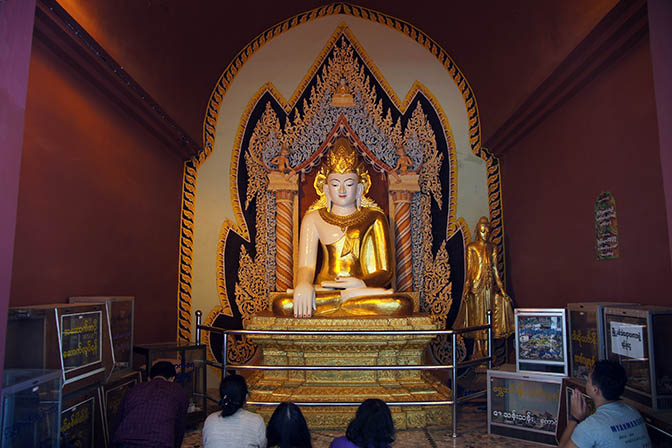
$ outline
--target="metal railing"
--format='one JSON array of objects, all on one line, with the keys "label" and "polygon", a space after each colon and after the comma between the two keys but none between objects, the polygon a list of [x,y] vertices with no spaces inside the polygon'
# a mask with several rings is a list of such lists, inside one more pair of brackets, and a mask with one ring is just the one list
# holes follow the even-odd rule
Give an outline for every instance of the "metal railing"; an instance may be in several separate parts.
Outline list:
[{"label": "metal railing", "polygon": [[[320,330],[313,331],[301,330],[294,331],[274,330],[233,330],[201,325],[202,311],[196,311],[196,343],[201,345],[201,331],[223,334],[222,357],[222,363],[207,361],[208,365],[220,369],[224,377],[226,370],[273,370],[280,371],[284,370],[305,371],[318,370],[322,371],[333,370],[437,370],[450,369],[452,374],[452,400],[418,401],[405,401],[387,402],[388,406],[452,406],[452,436],[457,438],[457,405],[483,395],[487,394],[487,389],[477,391],[465,396],[459,397],[457,393],[457,369],[487,362],[488,368],[492,368],[492,313],[488,310],[487,317],[487,325],[476,326],[453,330],[416,330],[396,331],[390,330],[348,331],[340,330],[336,331]],[[452,348],[452,363],[440,365],[364,365],[332,366],[262,365],[231,365],[227,363],[228,346],[227,335],[274,335],[295,336],[299,335],[350,336],[377,336],[450,335]],[[457,358],[457,335],[480,330],[487,330],[488,336],[487,352],[488,356],[458,363]],[[299,406],[359,406],[361,402],[294,402]],[[249,405],[272,406],[278,406],[280,402],[247,401]],[[205,397],[211,401],[220,402],[216,398],[209,396]]]}]

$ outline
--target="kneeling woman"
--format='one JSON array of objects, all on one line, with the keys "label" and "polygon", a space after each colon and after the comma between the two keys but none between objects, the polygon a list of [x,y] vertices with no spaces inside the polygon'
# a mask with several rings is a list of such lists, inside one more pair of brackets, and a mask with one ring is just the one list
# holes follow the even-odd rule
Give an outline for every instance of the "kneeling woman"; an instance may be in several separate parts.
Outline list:
[{"label": "kneeling woman", "polygon": [[390,448],[390,445],[394,440],[395,431],[391,413],[386,403],[379,399],[366,399],[359,407],[354,418],[347,427],[346,436],[337,438],[332,441],[330,448]]},{"label": "kneeling woman", "polygon": [[266,448],[267,444],[265,432],[265,427],[262,417],[243,408],[248,396],[248,390],[246,382],[242,375],[227,375],[220,384],[220,401],[221,411],[210,414],[205,421],[202,434],[204,448]]}]

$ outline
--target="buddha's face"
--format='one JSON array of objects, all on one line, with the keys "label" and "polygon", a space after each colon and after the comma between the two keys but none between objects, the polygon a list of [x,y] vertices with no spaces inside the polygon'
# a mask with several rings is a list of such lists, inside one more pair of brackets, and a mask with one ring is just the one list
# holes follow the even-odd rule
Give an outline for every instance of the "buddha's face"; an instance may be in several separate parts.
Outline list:
[{"label": "buddha's face", "polygon": [[354,205],[363,192],[363,185],[359,183],[359,179],[356,173],[350,173],[343,174],[335,173],[329,174],[324,188],[326,193],[329,197],[333,205],[344,207]]},{"label": "buddha's face", "polygon": [[481,222],[478,226],[477,230],[479,239],[483,241],[488,241],[489,236],[490,232],[490,227],[487,223]]}]

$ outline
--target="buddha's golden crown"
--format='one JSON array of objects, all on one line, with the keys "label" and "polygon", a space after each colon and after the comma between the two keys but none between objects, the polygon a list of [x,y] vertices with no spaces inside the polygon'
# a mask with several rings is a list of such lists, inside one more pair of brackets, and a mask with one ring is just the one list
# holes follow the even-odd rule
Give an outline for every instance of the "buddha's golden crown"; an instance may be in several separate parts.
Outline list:
[{"label": "buddha's golden crown", "polygon": [[335,173],[340,174],[353,173],[357,174],[360,183],[364,184],[364,194],[368,193],[371,183],[371,179],[367,170],[364,162],[360,160],[356,150],[345,137],[338,137],[326,155],[315,178],[314,185],[316,191],[321,197],[323,194],[323,188],[329,174]]},{"label": "buddha's golden crown", "polygon": [[[343,139],[338,139],[327,154],[323,164],[326,169],[326,174],[336,173],[341,174],[356,172],[359,160],[356,150],[348,144],[344,144]],[[345,143],[349,143],[346,139]]]}]

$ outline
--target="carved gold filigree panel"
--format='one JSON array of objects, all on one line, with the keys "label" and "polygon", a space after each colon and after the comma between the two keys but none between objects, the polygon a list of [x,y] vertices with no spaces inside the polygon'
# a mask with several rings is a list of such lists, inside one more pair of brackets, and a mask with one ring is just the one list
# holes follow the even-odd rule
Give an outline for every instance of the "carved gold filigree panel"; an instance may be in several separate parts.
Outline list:
[{"label": "carved gold filigree panel", "polygon": [[[446,226],[445,236],[457,229],[457,166],[455,146],[449,124],[439,103],[429,90],[416,81],[404,101],[400,101],[347,27],[340,25],[290,100],[286,101],[271,83],[262,86],[250,101],[241,119],[232,152],[231,181],[232,201],[238,224],[225,221],[221,231],[217,266],[220,307],[212,312],[233,316],[236,309],[244,326],[252,315],[267,308],[268,295],[274,288],[275,256],[274,199],[268,192],[268,172],[278,169],[277,162],[282,147],[288,150],[287,161],[292,170],[302,176],[310,173],[319,163],[327,147],[325,143],[341,122],[352,135],[362,155],[376,171],[388,174],[397,164],[399,155],[397,149],[403,146],[412,163],[408,168],[418,173],[420,189],[413,218],[415,222],[413,264],[414,284],[421,297],[421,308],[444,326],[453,299],[449,257],[444,240],[436,254],[432,253],[434,236],[431,230],[438,225]],[[230,340],[230,362],[246,362],[254,352],[254,346],[244,338]],[[343,78],[353,98],[352,107],[335,107],[331,99]],[[226,252],[231,243],[239,245],[236,281],[231,284]],[[432,207],[444,210],[446,222],[432,223]],[[442,170],[448,173],[447,185],[441,184]],[[441,138],[443,152],[439,151],[437,132]],[[245,189],[238,188],[241,175],[245,183]],[[434,125],[430,123],[428,112],[434,117]],[[251,134],[245,130],[253,126]]]}]

